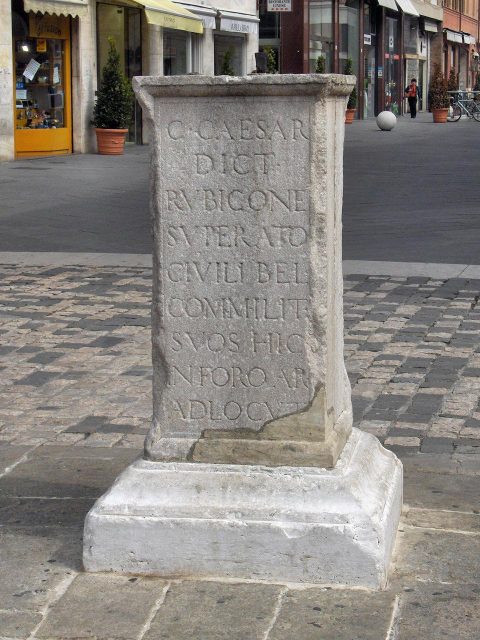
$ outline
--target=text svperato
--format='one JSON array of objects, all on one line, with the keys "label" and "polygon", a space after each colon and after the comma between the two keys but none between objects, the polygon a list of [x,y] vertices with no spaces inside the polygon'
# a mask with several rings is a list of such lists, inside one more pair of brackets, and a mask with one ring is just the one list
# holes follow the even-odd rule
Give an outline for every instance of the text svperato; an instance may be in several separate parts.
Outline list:
[{"label": "text svperato", "polygon": [[293,142],[309,139],[308,125],[299,119],[285,119],[281,118],[269,120],[263,119],[254,120],[249,118],[239,119],[233,119],[214,120],[204,119],[192,125],[187,124],[179,119],[169,122],[166,126],[167,136],[172,140],[182,140],[190,136],[206,141],[223,139],[235,141],[246,140],[285,141]]}]

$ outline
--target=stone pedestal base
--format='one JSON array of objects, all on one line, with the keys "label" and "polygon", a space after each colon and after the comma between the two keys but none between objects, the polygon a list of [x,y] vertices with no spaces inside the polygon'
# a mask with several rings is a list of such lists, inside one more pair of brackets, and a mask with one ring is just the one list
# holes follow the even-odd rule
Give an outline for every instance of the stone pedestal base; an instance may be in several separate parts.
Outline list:
[{"label": "stone pedestal base", "polygon": [[84,537],[84,566],[87,571],[105,571],[174,577],[212,577],[259,580],[286,583],[338,584],[379,588],[385,585],[402,504],[402,466],[395,456],[383,448],[374,437],[354,429],[335,468],[330,470],[310,467],[276,467],[191,463],[168,463],[139,460],[130,466],[103,497],[98,500],[87,516]]}]

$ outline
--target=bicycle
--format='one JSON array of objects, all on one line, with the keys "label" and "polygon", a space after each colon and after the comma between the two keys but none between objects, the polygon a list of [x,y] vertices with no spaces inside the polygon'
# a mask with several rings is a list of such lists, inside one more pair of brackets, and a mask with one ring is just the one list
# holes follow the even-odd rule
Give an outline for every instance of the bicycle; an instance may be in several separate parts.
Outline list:
[{"label": "bicycle", "polygon": [[480,92],[476,91],[466,92],[462,91],[448,92],[452,94],[450,98],[451,103],[446,121],[453,122],[460,120],[462,114],[467,115],[468,118],[472,118],[479,122],[480,122],[480,104],[477,99],[480,98]]}]

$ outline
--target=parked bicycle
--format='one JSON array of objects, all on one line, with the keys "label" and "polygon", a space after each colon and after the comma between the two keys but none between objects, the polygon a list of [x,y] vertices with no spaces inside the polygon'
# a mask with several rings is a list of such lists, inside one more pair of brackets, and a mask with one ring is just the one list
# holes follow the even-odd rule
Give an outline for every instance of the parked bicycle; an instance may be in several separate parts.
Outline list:
[{"label": "parked bicycle", "polygon": [[479,122],[480,122],[480,91],[456,91],[452,92],[449,92],[451,96],[450,99],[451,102],[447,118],[448,122],[455,122],[460,120],[461,116],[465,114],[468,118],[472,118]]}]

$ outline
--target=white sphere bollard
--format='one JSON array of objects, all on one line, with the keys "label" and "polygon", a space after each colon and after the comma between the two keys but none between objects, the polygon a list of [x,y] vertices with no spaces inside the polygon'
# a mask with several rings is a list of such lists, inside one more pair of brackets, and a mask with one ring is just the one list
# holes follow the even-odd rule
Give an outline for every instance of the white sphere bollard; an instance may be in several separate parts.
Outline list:
[{"label": "white sphere bollard", "polygon": [[395,125],[397,120],[395,114],[390,111],[382,111],[376,118],[376,123],[379,128],[384,131],[389,131],[393,129]]}]

